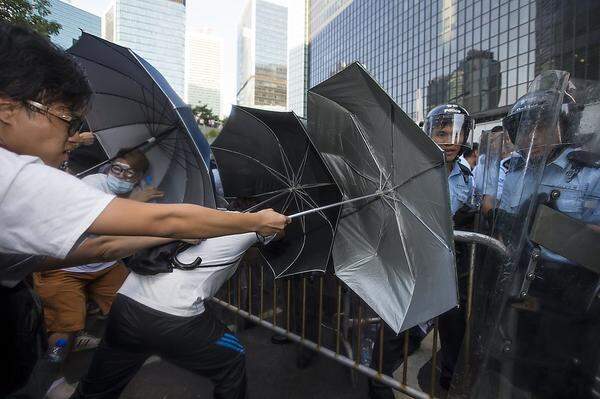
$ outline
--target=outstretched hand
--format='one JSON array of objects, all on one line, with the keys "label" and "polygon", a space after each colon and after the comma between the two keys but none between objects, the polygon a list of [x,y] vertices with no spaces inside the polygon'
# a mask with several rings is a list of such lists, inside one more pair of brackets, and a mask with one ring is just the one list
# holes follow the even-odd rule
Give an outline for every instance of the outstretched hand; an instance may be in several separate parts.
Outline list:
[{"label": "outstretched hand", "polygon": [[141,190],[135,190],[130,194],[129,199],[141,202],[147,202],[164,197],[164,192],[163,192],[152,186],[149,186]]},{"label": "outstretched hand", "polygon": [[269,236],[274,234],[278,234],[282,233],[285,228],[292,221],[288,217],[276,212],[272,209],[266,209],[255,213],[258,218],[258,223],[256,228],[256,232],[263,236]]}]

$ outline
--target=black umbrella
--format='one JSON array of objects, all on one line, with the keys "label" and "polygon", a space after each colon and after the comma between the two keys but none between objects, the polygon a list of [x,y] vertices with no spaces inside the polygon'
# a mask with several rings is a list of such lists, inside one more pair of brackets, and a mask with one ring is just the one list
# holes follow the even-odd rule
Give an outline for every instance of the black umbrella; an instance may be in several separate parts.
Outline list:
[{"label": "black umbrella", "polygon": [[[212,146],[222,181],[225,195],[229,199],[236,199],[244,202],[243,208],[259,209],[272,208],[283,214],[295,213],[340,201],[341,194],[319,154],[311,143],[301,120],[293,112],[278,112],[233,106],[231,114],[221,133]],[[325,271],[330,255],[339,211],[338,207],[298,217],[286,230],[284,239],[261,248],[261,252],[277,278],[313,271]]]},{"label": "black umbrella", "polygon": [[446,167],[442,150],[410,119],[360,64],[354,63],[308,91],[309,134],[343,193],[345,199],[334,242],[333,257],[336,275],[355,292],[397,332],[404,330],[455,307],[457,300],[456,275],[454,261],[452,227]]},{"label": "black umbrella", "polygon": [[94,93],[92,98],[90,111],[87,116],[88,123],[110,161],[120,149],[141,148],[150,161],[150,182],[165,193],[164,202],[185,202],[214,207],[215,203],[211,178],[209,172],[210,148],[199,129],[190,108],[179,97],[156,69],[133,51],[84,32],[79,40],[68,51],[84,68]]}]

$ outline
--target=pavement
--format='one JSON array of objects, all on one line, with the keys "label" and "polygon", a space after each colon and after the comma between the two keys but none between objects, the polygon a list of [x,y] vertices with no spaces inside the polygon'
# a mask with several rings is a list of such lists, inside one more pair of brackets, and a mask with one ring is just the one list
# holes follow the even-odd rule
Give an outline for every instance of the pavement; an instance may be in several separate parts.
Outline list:
[{"label": "pavement", "polygon": [[[271,344],[272,332],[262,327],[253,327],[237,334],[246,348],[249,398],[256,399],[309,399],[334,398],[363,399],[367,398],[367,378],[360,375],[351,380],[350,370],[323,356],[315,356],[311,364],[305,369],[299,369],[296,364],[298,346],[292,343],[280,345]],[[212,384],[208,380],[173,365],[157,357],[151,357],[129,384],[121,396],[122,399],[197,399],[212,398]],[[65,374],[68,382],[73,385],[83,374],[91,361],[93,351],[71,353],[65,369]],[[67,385],[51,399],[67,398],[74,388],[74,384],[70,389]]]},{"label": "pavement", "polygon": [[[333,398],[368,399],[367,390],[367,378],[323,356],[315,356],[308,367],[301,369],[296,366],[298,345],[292,343],[276,345],[271,342],[272,332],[262,327],[255,326],[241,331],[237,335],[246,348],[249,398],[254,399],[329,399]],[[121,396],[122,399],[212,399],[212,384],[206,379],[171,364],[157,357],[151,357],[126,388]],[[68,398],[74,389],[76,383],[86,371],[92,358],[93,351],[71,353],[64,370],[68,384],[63,384],[47,399],[59,399]],[[421,348],[410,357],[408,364],[407,381],[410,386],[417,387],[418,370],[431,359],[432,333],[422,343]],[[394,373],[397,380],[402,379],[402,366]],[[409,397],[396,391],[396,399],[403,399]],[[436,396],[445,396],[440,387],[436,388]],[[90,330],[101,330],[101,324],[97,325]]]}]

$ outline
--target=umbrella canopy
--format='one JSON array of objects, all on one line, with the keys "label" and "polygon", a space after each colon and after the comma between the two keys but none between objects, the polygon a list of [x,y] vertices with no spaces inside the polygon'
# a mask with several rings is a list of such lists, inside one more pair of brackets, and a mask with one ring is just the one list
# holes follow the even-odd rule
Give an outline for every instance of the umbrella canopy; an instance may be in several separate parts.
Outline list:
[{"label": "umbrella canopy", "polygon": [[215,202],[209,169],[210,148],[199,129],[190,108],[178,96],[159,72],[146,61],[131,50],[83,32],[79,40],[68,50],[84,68],[93,91],[90,110],[86,118],[99,143],[109,158],[115,157],[119,150],[141,146],[150,162],[149,181],[166,194],[162,201],[171,203],[184,202],[214,207]]},{"label": "umbrella canopy", "polygon": [[397,332],[423,322],[457,305],[457,290],[447,173],[443,153],[385,92],[360,64],[355,63],[308,91],[308,132],[317,149],[321,152],[335,180],[343,193],[345,200],[380,193],[377,197],[344,205],[339,222],[333,250],[333,260],[336,274]]},{"label": "umbrella canopy", "polygon": [[[299,118],[293,112],[278,112],[233,106],[229,119],[211,148],[216,159],[226,198],[245,202],[244,208],[260,209],[272,208],[281,213],[288,214],[299,212],[339,201],[341,194],[319,154],[311,143]],[[331,252],[339,208],[332,208],[300,217],[288,226],[283,239],[261,248],[261,253],[277,278],[308,272],[325,271]]]}]

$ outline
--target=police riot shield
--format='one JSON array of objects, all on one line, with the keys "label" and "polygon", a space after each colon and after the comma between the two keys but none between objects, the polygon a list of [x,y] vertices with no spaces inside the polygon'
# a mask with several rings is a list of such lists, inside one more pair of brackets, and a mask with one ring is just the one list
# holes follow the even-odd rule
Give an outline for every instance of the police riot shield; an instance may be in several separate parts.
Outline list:
[{"label": "police riot shield", "polygon": [[498,201],[498,185],[502,155],[503,131],[487,131],[482,133],[479,149],[480,153],[479,161],[473,172],[475,187],[475,194],[480,212],[477,225],[477,231],[488,234],[491,230],[493,217],[493,211]]},{"label": "police riot shield", "polygon": [[468,325],[471,332],[465,341],[450,391],[450,397],[487,398],[581,398],[598,397],[600,390],[600,303],[600,87],[597,81],[578,81],[561,71],[547,71],[535,78],[525,96],[519,99],[502,123],[514,146],[499,202],[495,209],[493,236],[504,243],[508,250],[509,256],[488,252],[477,268],[471,318]]}]

